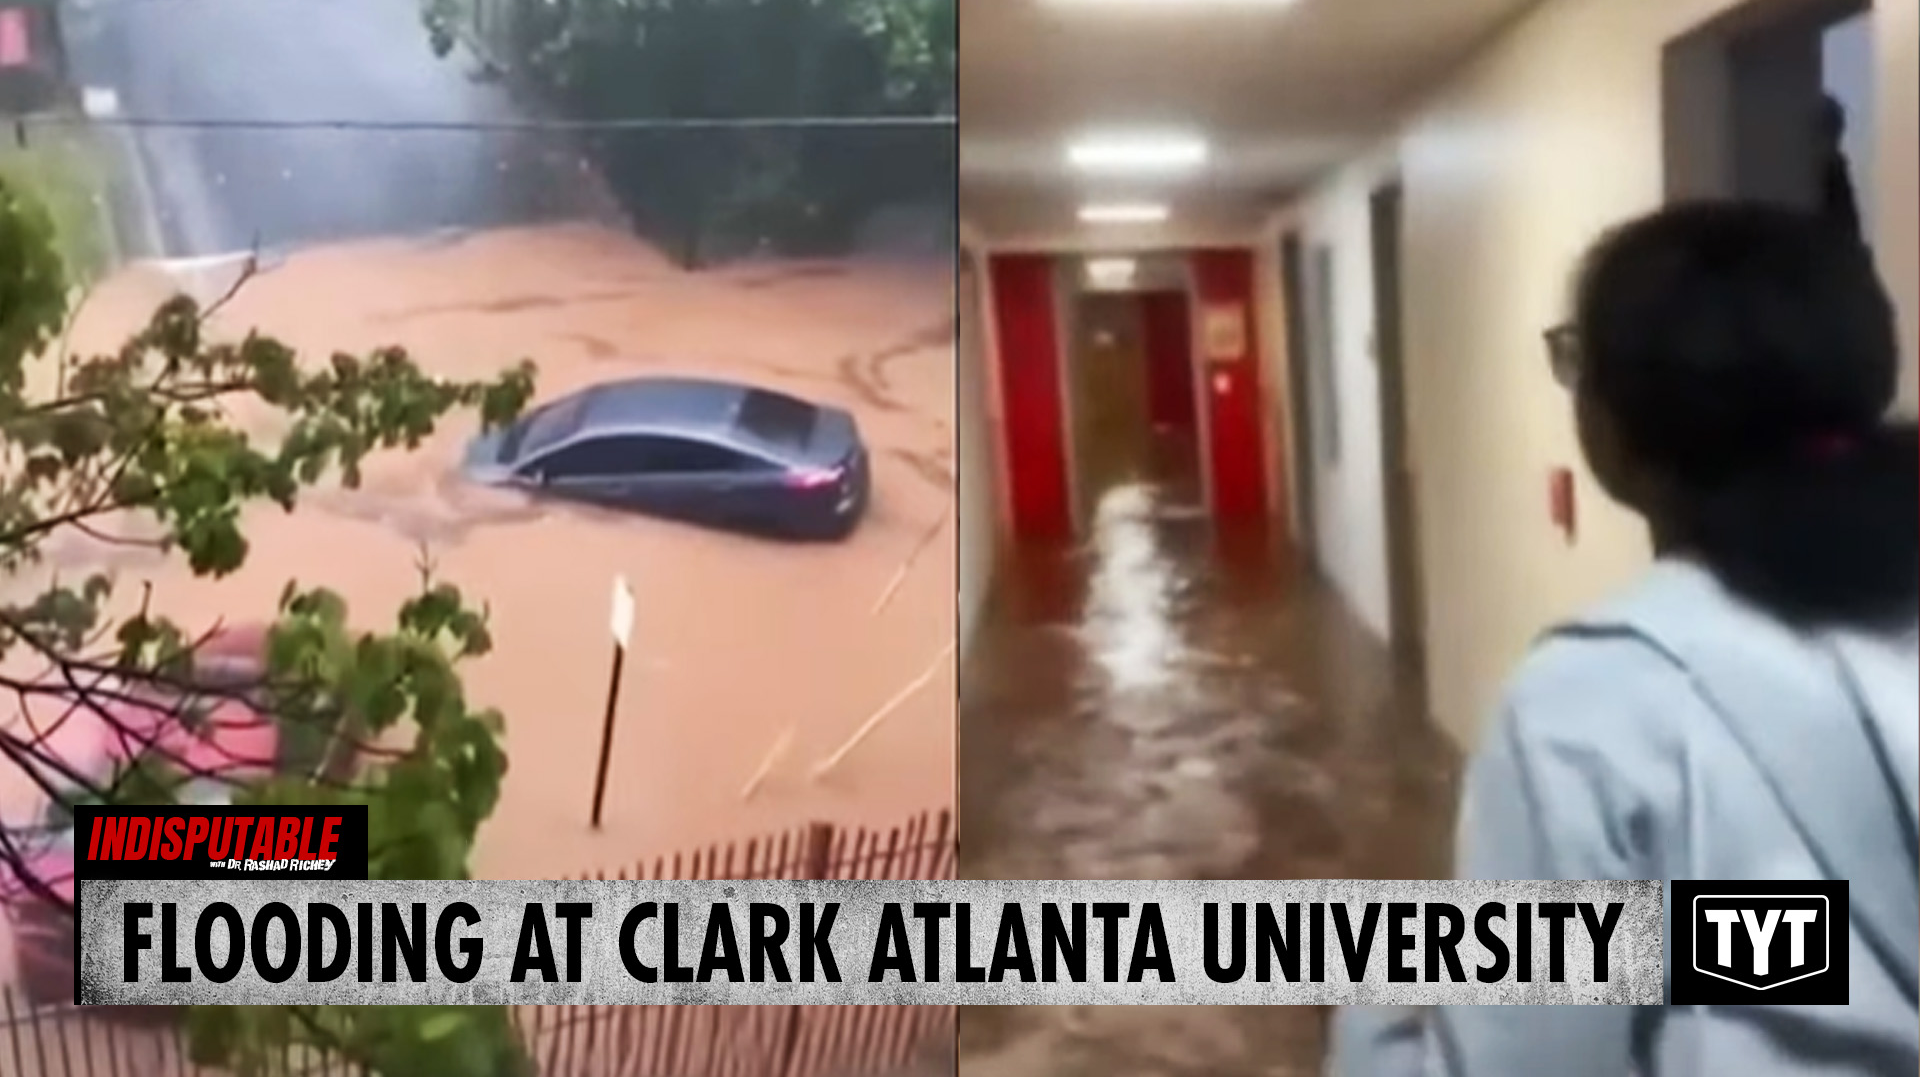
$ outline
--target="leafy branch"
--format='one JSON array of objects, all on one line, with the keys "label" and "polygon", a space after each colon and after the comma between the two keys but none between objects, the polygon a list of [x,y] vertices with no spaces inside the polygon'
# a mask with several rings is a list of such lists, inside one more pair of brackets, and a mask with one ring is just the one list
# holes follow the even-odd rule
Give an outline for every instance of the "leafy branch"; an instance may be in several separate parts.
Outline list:
[{"label": "leafy branch", "polygon": [[[506,766],[502,716],[467,699],[459,667],[491,649],[486,613],[423,564],[419,586],[391,625],[375,632],[355,623],[342,597],[324,587],[289,583],[262,627],[188,632],[143,597],[130,608],[107,573],[64,582],[57,571],[61,544],[79,539],[181,558],[196,577],[226,577],[247,563],[247,513],[270,506],[292,513],[304,492],[333,481],[356,488],[370,456],[418,449],[451,415],[475,412],[486,427],[512,421],[533,393],[534,369],[525,362],[487,381],[434,377],[398,346],[311,361],[272,336],[253,330],[233,339],[212,330],[211,319],[251,276],[251,264],[227,294],[206,307],[183,295],[166,301],[113,353],[75,356],[67,348],[79,301],[67,286],[47,213],[27,194],[0,181],[0,579],[0,691],[13,695],[12,714],[0,712],[0,763],[36,788],[48,805],[42,827],[0,827],[0,900],[14,916],[71,917],[71,865],[48,842],[77,803],[162,804],[210,796],[244,805],[367,805],[372,878],[464,879],[479,830],[496,806]],[[500,1008],[196,1008],[187,1016],[195,1060],[246,1077],[282,1073],[289,1046],[333,1055],[385,1076],[509,1077],[529,1070],[525,1051]]]}]

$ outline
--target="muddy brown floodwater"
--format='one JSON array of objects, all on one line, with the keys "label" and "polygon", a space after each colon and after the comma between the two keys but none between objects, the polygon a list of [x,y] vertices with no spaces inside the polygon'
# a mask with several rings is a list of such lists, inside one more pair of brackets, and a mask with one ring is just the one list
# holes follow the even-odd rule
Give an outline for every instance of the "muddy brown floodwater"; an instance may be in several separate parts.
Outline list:
[{"label": "muddy brown floodwater", "polygon": [[[470,697],[506,714],[511,767],[500,806],[483,832],[475,867],[479,877],[556,877],[624,867],[652,856],[819,820],[889,825],[916,811],[953,804],[955,677],[950,663],[821,781],[808,774],[952,641],[956,587],[953,547],[953,364],[950,266],[851,262],[761,265],[693,274],[679,270],[627,235],[583,226],[314,249],[259,273],[218,313],[216,331],[236,335],[256,325],[322,362],[329,353],[403,344],[426,368],[451,377],[484,378],[525,357],[539,363],[541,398],[624,375],[681,373],[740,378],[853,410],[874,454],[874,503],[867,522],[848,543],[807,547],[736,537],[650,519],[534,503],[465,486],[452,473],[471,422],[444,430],[417,452],[388,454],[371,465],[361,490],[318,490],[292,514],[256,507],[246,519],[251,552],[244,570],[222,581],[196,580],[178,563],[141,559],[110,547],[68,544],[56,559],[67,574],[112,566],[127,597],[150,581],[157,607],[184,624],[267,617],[287,580],[337,589],[364,625],[382,626],[416,585],[423,550],[439,574],[490,608],[497,649],[466,670]],[[611,655],[608,601],[616,574],[631,580],[639,608],[618,721],[604,831],[590,831],[587,818]],[[75,333],[81,348],[109,348],[183,278],[148,267],[124,271],[95,292]],[[741,790],[789,727],[792,745],[751,800]],[[875,604],[925,535],[940,528],[880,613]],[[195,277],[190,287],[218,293],[219,282]]]},{"label": "muddy brown floodwater", "polygon": [[[1007,560],[994,609],[970,654],[962,713],[962,875],[967,878],[1207,879],[1429,878],[1446,872],[1457,766],[1451,745],[1425,718],[1417,676],[1398,665],[1332,592],[1271,536],[1210,525],[1190,460],[1179,475],[1112,476],[1091,486],[1085,545],[1069,551],[1020,550]],[[1024,1007],[967,1007],[960,1012],[960,1072],[967,1077],[1312,1077],[1322,1071],[1326,1014],[1320,1007]]]}]

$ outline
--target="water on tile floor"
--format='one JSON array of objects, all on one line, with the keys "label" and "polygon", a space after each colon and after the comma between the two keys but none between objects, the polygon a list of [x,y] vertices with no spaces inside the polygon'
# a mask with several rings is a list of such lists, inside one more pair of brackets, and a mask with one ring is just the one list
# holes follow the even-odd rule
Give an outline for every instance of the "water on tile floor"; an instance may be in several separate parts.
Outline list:
[{"label": "water on tile floor", "polygon": [[[1446,871],[1457,759],[1446,741],[1420,715],[1418,687],[1313,575],[1261,533],[1220,533],[1180,483],[1123,480],[1093,497],[1083,546],[1069,551],[1024,551],[1013,558],[961,682],[961,873],[969,878],[1427,878]],[[1326,1014],[1316,1008],[968,1008],[961,1016],[960,1072],[968,1077],[1305,1077],[1320,1070]]]}]

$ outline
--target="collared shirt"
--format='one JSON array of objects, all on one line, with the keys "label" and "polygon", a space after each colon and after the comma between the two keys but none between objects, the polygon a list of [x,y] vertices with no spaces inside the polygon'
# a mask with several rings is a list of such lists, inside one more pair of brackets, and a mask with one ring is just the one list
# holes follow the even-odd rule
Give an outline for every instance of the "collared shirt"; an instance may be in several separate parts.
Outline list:
[{"label": "collared shirt", "polygon": [[[1630,624],[1683,642],[1671,653],[1630,634],[1575,631],[1548,636],[1522,664],[1470,768],[1461,811],[1460,876],[1472,879],[1850,879],[1850,1005],[1843,1007],[1527,1007],[1354,1008],[1337,1017],[1331,1077],[1909,1077],[1920,1070],[1920,1009],[1915,999],[1920,880],[1909,837],[1920,830],[1920,649],[1912,632],[1895,637],[1796,634],[1729,593],[1707,571],[1683,562],[1661,562],[1633,589],[1583,622]],[[1819,747],[1855,743],[1875,749],[1843,754]],[[1877,757],[1884,765],[1834,762]],[[1756,751],[1755,732],[1774,749]]]}]

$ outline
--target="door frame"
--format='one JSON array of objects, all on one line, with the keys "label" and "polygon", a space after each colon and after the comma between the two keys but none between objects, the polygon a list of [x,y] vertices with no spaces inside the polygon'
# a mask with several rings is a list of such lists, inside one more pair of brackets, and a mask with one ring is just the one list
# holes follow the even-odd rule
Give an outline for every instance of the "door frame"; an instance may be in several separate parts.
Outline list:
[{"label": "door frame", "polygon": [[1160,389],[1172,386],[1170,380],[1163,385],[1162,380],[1169,373],[1161,365],[1168,358],[1158,346],[1171,341],[1172,337],[1161,338],[1157,330],[1164,328],[1153,308],[1161,304],[1177,305],[1180,325],[1180,402],[1177,407],[1179,421],[1173,428],[1177,435],[1197,443],[1199,402],[1193,376],[1195,366],[1193,320],[1194,297],[1189,287],[1152,287],[1131,293],[1141,328],[1143,363],[1147,380],[1148,422],[1152,425],[1156,405],[1161,399]]},{"label": "door frame", "polygon": [[1390,642],[1396,657],[1415,670],[1425,669],[1425,590],[1421,556],[1418,492],[1408,410],[1403,253],[1405,186],[1397,174],[1377,184],[1369,194],[1369,216],[1374,324],[1372,346],[1379,394],[1381,489],[1389,604]]},{"label": "door frame", "polygon": [[1080,352],[1083,342],[1083,328],[1080,323],[1082,290],[1078,260],[1067,256],[1049,255],[1049,276],[1054,315],[1055,343],[1060,390],[1060,415],[1071,542],[1082,542],[1089,532],[1092,508],[1082,471],[1084,447],[1081,443],[1080,412],[1085,403],[1079,399],[1080,381],[1084,374]]},{"label": "door frame", "polygon": [[[1778,104],[1753,102],[1741,85],[1799,83],[1809,110],[1824,89],[1819,83],[1819,38],[1827,28],[1872,10],[1872,0],[1744,0],[1670,37],[1662,46],[1660,79],[1663,188],[1666,201],[1743,196],[1782,200],[1780,190],[1747,174],[1743,159],[1757,145],[1764,154],[1780,152],[1774,142],[1793,129],[1777,122]],[[1787,60],[1779,50],[1806,41],[1806,64]],[[1786,201],[1800,202],[1807,192],[1789,192]],[[1811,68],[1811,84],[1803,75]]]},{"label": "door frame", "polygon": [[1209,367],[1201,334],[1202,294],[1194,268],[1192,248],[1176,248],[1169,252],[1178,259],[1179,287],[1187,302],[1189,315],[1187,328],[1190,375],[1189,380],[1195,408],[1194,423],[1195,450],[1194,457],[1199,473],[1199,489],[1202,507],[1209,522],[1217,522],[1212,442],[1213,410],[1210,398]]},{"label": "door frame", "polygon": [[[1087,353],[1096,347],[1088,324],[1102,322],[1101,314],[1122,310],[1138,324],[1139,308],[1134,295],[1125,291],[1089,288],[1076,279],[1063,281],[1067,309],[1062,321],[1064,378],[1067,388],[1063,410],[1071,449],[1072,479],[1076,493],[1076,535],[1088,535],[1101,497],[1112,488],[1100,482],[1102,475],[1089,475],[1085,468],[1103,462],[1098,450],[1104,447],[1097,439],[1097,430],[1087,425],[1105,401],[1099,397],[1109,379],[1126,377],[1117,366],[1090,367]],[[1141,383],[1148,377],[1146,357],[1142,348],[1138,373]],[[1143,422],[1140,435],[1151,437],[1151,424]],[[1144,385],[1135,386],[1141,392],[1144,405]],[[1134,343],[1140,345],[1137,327]]]},{"label": "door frame", "polygon": [[1311,373],[1310,339],[1307,332],[1306,243],[1302,230],[1296,226],[1284,231],[1279,240],[1279,274],[1282,295],[1288,407],[1286,426],[1291,459],[1295,545],[1309,563],[1318,563],[1316,456],[1314,449],[1313,396]]},{"label": "door frame", "polygon": [[[1010,537],[1019,542],[1072,543],[1077,537],[1071,407],[1061,308],[1059,258],[1052,254],[1004,248],[987,254],[985,280],[993,366],[992,397],[997,414]],[[1021,319],[1019,336],[1010,333],[1007,315],[1010,300],[1028,316],[1045,313],[1045,334],[1037,333],[1030,317]],[[1042,408],[1023,403],[1023,393],[1042,386],[1055,397]],[[1028,354],[1029,348],[1043,346],[1051,351],[1044,358]],[[1036,486],[1054,497],[1034,501]],[[1044,285],[1045,295],[1032,294],[1035,285]]]},{"label": "door frame", "polygon": [[[1223,523],[1220,472],[1248,464],[1258,472],[1258,481],[1250,487],[1236,482],[1227,495],[1236,500],[1241,490],[1251,488],[1260,511],[1243,516],[1236,513],[1232,520],[1243,525],[1269,526],[1275,499],[1268,457],[1271,447],[1264,410],[1266,400],[1261,355],[1263,327],[1259,315],[1259,276],[1255,268],[1257,251],[1248,245],[1186,247],[1183,251],[1187,288],[1195,407],[1203,490],[1208,516],[1217,524]],[[1224,298],[1241,308],[1244,353],[1234,360],[1220,361],[1209,355],[1205,324],[1209,303],[1216,291],[1225,292]],[[1231,391],[1226,401],[1239,401],[1243,390],[1252,394],[1254,428],[1249,451],[1233,451],[1232,462],[1223,465],[1217,436],[1234,433],[1233,426],[1220,431],[1222,421],[1238,426],[1238,403],[1223,405],[1218,380]],[[1232,289],[1221,289],[1221,281],[1231,281]]]}]

